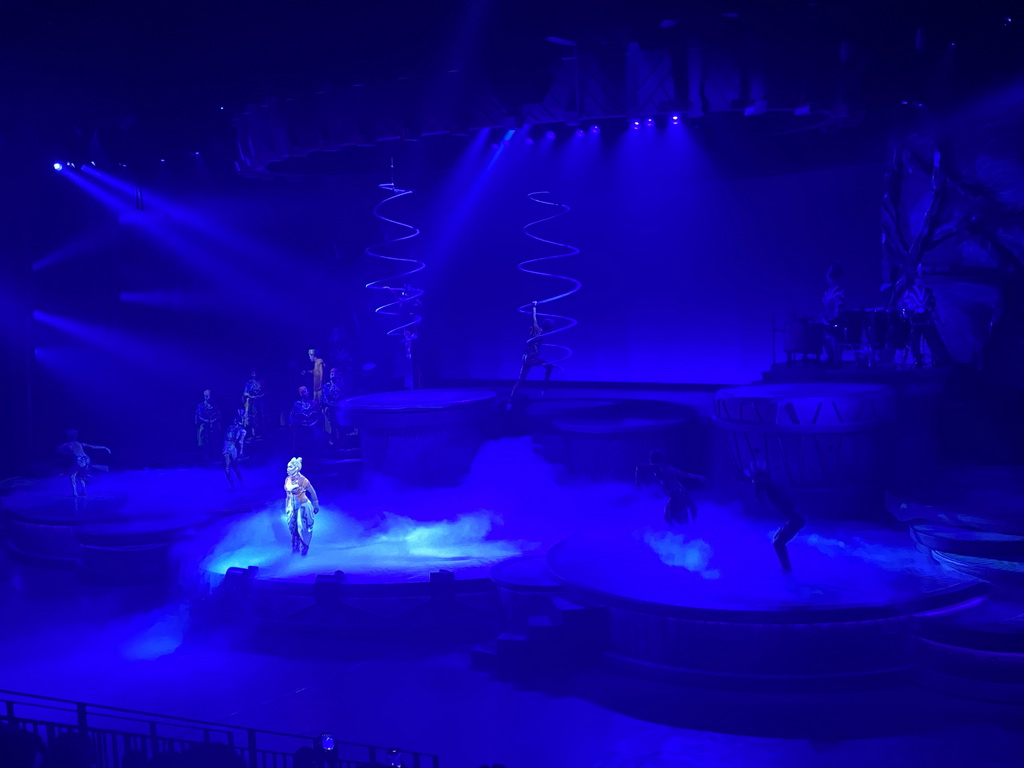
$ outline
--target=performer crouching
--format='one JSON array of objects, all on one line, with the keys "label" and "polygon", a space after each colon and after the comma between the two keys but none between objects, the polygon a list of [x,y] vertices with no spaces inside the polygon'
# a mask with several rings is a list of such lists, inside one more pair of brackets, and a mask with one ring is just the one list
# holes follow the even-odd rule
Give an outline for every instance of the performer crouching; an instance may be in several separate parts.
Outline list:
[{"label": "performer crouching", "polygon": [[311,541],[314,517],[319,511],[318,498],[310,482],[301,474],[302,457],[294,457],[287,463],[287,475],[284,485],[286,496],[286,518],[292,539],[292,552],[307,556]]},{"label": "performer crouching", "polygon": [[70,428],[66,433],[67,441],[58,447],[58,451],[71,457],[70,478],[74,497],[86,495],[86,483],[93,468],[105,472],[109,470],[107,466],[93,464],[85,449],[104,451],[108,454],[112,453],[108,447],[81,443],[78,439],[78,431]]},{"label": "performer crouching", "polygon": [[639,465],[636,470],[636,484],[639,489],[643,476],[640,472],[657,482],[668,498],[665,509],[665,520],[669,523],[685,523],[696,519],[697,509],[690,495],[689,487],[704,482],[705,478],[701,476],[684,472],[666,463],[664,454],[657,449],[649,454],[649,463]]}]

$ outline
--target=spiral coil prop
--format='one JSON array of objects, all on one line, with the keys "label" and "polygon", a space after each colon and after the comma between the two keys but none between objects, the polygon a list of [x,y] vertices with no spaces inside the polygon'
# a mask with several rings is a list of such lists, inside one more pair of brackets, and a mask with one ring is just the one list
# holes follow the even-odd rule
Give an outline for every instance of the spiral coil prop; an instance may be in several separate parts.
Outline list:
[{"label": "spiral coil prop", "polygon": [[[565,249],[565,253],[559,253],[527,260],[520,262],[516,267],[521,271],[528,274],[555,279],[568,283],[567,289],[557,294],[537,301],[538,308],[569,296],[579,291],[582,286],[581,282],[568,276],[546,271],[533,267],[552,260],[570,257],[580,253],[579,249],[567,244],[541,237],[529,231],[534,227],[568,213],[571,209],[568,205],[539,198],[551,193],[544,191],[528,193],[528,198],[534,202],[557,209],[548,216],[532,221],[523,227],[523,231],[528,237],[543,243]],[[560,369],[560,364],[573,355],[570,347],[543,340],[555,334],[563,332],[577,325],[577,320],[567,316],[548,312],[537,312],[538,320],[546,319],[552,321],[554,327],[538,334],[533,338],[541,341],[540,347],[559,351],[554,356],[542,355],[546,363]],[[518,307],[518,313],[531,315],[533,307],[532,303]]]},{"label": "spiral coil prop", "polygon": [[365,287],[372,290],[389,292],[392,299],[374,309],[375,314],[396,318],[400,324],[387,331],[387,336],[402,339],[405,343],[407,359],[412,357],[412,342],[418,338],[417,327],[423,319],[418,310],[423,290],[410,285],[405,279],[426,268],[426,264],[416,259],[389,255],[379,252],[381,248],[412,239],[420,235],[420,230],[414,226],[388,217],[381,213],[382,207],[399,198],[412,194],[413,190],[400,189],[392,182],[378,185],[380,189],[391,194],[372,208],[373,215],[387,225],[392,225],[408,230],[406,234],[366,248],[365,253],[372,257],[409,266],[406,270],[385,278],[369,282]]}]

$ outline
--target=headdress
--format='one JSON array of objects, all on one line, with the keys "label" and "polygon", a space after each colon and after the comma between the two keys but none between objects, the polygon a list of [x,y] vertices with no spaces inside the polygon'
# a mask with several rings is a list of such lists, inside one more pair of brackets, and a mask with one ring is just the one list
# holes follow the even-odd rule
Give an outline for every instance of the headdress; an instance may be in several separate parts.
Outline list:
[{"label": "headdress", "polygon": [[295,457],[290,459],[287,465],[287,470],[288,474],[292,474],[301,471],[302,465],[302,457]]}]

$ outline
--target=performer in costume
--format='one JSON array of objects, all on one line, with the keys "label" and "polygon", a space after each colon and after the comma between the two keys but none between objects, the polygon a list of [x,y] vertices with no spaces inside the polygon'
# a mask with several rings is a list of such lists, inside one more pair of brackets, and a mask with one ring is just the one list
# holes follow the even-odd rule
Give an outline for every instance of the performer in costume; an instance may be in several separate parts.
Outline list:
[{"label": "performer in costume", "polygon": [[540,339],[542,335],[551,331],[553,324],[550,319],[545,319],[542,324],[538,321],[537,310],[538,301],[533,301],[532,306],[532,320],[529,330],[529,338],[522,359],[521,371],[518,378],[513,387],[509,397],[510,404],[518,388],[525,380],[532,368],[540,366],[545,368],[544,382],[545,386],[550,381],[553,370],[553,365],[544,361],[540,356],[542,343]]},{"label": "performer in costume", "polygon": [[911,324],[910,347],[917,366],[923,366],[923,352],[921,348],[922,339],[927,343],[932,356],[932,365],[943,365],[946,358],[946,350],[936,327],[937,309],[934,293],[923,282],[923,267],[919,264],[914,275],[908,279],[906,289],[900,299],[900,308],[907,313]]},{"label": "performer in costume", "polygon": [[321,402],[324,362],[319,356],[318,350],[312,348],[308,350],[308,354],[311,365],[311,369],[304,372],[307,376],[312,376],[312,397],[317,403]]},{"label": "performer in costume", "polygon": [[762,457],[756,455],[754,460],[744,473],[753,484],[758,501],[772,505],[781,516],[785,518],[785,522],[773,537],[773,546],[783,571],[787,573],[792,571],[787,545],[805,525],[805,520],[797,513],[795,505],[792,500],[771,478],[767,470],[766,463]]},{"label": "performer in costume", "polygon": [[696,519],[697,510],[690,495],[690,488],[705,481],[705,477],[684,472],[666,463],[664,454],[658,450],[650,452],[649,463],[638,465],[636,472],[636,486],[639,488],[644,480],[653,479],[668,497],[665,509],[665,520],[669,523],[685,523]]},{"label": "performer in costume", "polygon": [[313,450],[316,446],[316,440],[322,414],[319,404],[310,397],[309,389],[303,385],[299,389],[299,399],[294,402],[289,418],[289,424],[292,431],[293,441],[293,452],[298,453],[299,446]]},{"label": "performer in costume", "polygon": [[67,442],[58,446],[58,451],[71,457],[70,470],[70,478],[74,497],[84,496],[86,492],[86,482],[89,477],[90,470],[95,469],[105,472],[109,470],[107,466],[92,464],[90,457],[85,453],[85,449],[106,451],[108,455],[112,452],[108,447],[85,444],[78,441],[78,430],[70,429],[66,431]]},{"label": "performer in costume", "polygon": [[840,283],[843,273],[842,264],[833,262],[828,268],[826,274],[826,289],[822,297],[823,321],[826,326],[825,335],[825,349],[828,360],[832,364],[837,365],[841,362],[838,356],[838,342],[842,332],[838,324],[839,315],[843,310],[845,302],[845,295]]},{"label": "performer in costume", "polygon": [[287,463],[287,474],[284,485],[286,497],[286,518],[292,541],[292,552],[307,556],[311,540],[314,518],[319,510],[319,503],[316,493],[309,481],[301,474],[302,457],[294,457]]},{"label": "performer in costume", "polygon": [[264,431],[264,399],[265,393],[263,381],[257,377],[257,373],[254,369],[244,387],[243,395],[244,399],[245,425],[251,439],[258,439],[263,437]]},{"label": "performer in costume", "polygon": [[203,401],[197,405],[195,416],[195,421],[197,433],[197,444],[206,459],[212,459],[215,444],[219,431],[220,410],[213,403],[211,390],[207,389],[203,391]]},{"label": "performer in costume", "polygon": [[232,476],[232,470],[241,484],[242,480],[237,461],[244,451],[244,444],[247,432],[244,426],[245,418],[245,408],[240,408],[234,421],[224,433],[222,454],[224,458],[224,471],[230,486],[234,488],[234,482]]},{"label": "performer in costume", "polygon": [[338,422],[339,411],[341,403],[346,397],[341,374],[338,368],[334,367],[330,369],[328,382],[324,385],[321,403],[324,417],[324,428],[330,445],[335,446],[341,439],[341,428]]}]

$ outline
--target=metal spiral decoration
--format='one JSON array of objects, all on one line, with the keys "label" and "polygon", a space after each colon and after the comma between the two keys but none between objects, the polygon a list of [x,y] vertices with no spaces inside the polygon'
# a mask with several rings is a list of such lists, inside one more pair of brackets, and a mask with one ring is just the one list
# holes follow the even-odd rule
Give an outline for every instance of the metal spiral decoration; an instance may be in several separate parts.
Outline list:
[{"label": "metal spiral decoration", "polygon": [[394,225],[409,231],[403,235],[364,249],[365,253],[375,258],[410,266],[406,270],[391,276],[366,283],[366,288],[391,293],[391,300],[375,308],[375,314],[396,318],[400,323],[386,332],[388,336],[402,339],[406,346],[406,357],[412,359],[412,342],[418,338],[416,329],[423,319],[417,310],[423,291],[408,284],[405,279],[426,268],[426,264],[416,259],[393,256],[381,253],[378,249],[417,237],[420,233],[419,229],[409,224],[387,217],[380,212],[383,206],[401,197],[412,194],[413,190],[399,189],[393,181],[378,187],[391,194],[373,208],[373,215],[387,225]]},{"label": "metal spiral decoration", "polygon": [[[540,307],[572,295],[580,290],[582,286],[581,282],[571,277],[542,270],[533,266],[552,260],[570,257],[580,253],[579,249],[569,245],[541,237],[531,232],[531,228],[561,216],[569,212],[571,208],[567,204],[552,202],[539,197],[551,194],[545,191],[540,191],[527,194],[531,201],[557,209],[548,216],[533,221],[523,227],[523,231],[528,237],[543,243],[565,249],[565,252],[522,261],[517,265],[519,270],[525,273],[555,279],[568,283],[567,290],[537,301],[539,319],[550,319],[555,326],[551,330],[543,331],[533,339],[543,339],[567,330],[577,325],[577,320],[564,315],[539,311]],[[553,357],[543,356],[546,363],[561,369],[560,364],[572,356],[572,350],[567,346],[546,341],[541,341],[541,347],[559,350],[560,354]],[[532,315],[532,303],[518,307],[518,312]]]}]

